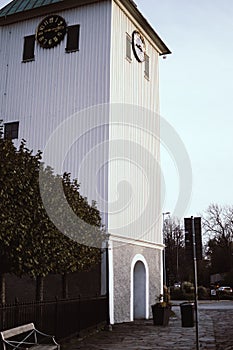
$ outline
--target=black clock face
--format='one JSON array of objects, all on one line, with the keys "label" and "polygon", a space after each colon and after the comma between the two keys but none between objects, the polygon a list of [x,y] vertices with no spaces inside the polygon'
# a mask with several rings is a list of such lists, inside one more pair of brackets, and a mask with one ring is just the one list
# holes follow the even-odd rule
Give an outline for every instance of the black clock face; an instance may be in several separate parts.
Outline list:
[{"label": "black clock face", "polygon": [[143,37],[138,31],[134,31],[132,37],[132,44],[133,50],[135,57],[139,62],[143,62],[145,59],[145,54],[146,50],[145,45],[145,41]]},{"label": "black clock face", "polygon": [[40,46],[47,49],[47,48],[51,48],[57,45],[63,40],[66,33],[67,27],[65,20],[60,16],[58,15],[50,15],[43,19],[40,23],[37,28],[36,35],[36,39]]}]

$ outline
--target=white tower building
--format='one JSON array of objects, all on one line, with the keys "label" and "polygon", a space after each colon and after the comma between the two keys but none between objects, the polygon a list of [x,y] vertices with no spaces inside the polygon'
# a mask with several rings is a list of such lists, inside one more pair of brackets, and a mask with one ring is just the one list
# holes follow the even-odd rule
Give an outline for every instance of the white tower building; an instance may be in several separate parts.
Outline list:
[{"label": "white tower building", "polygon": [[[159,78],[158,74],[159,56],[169,54],[169,50],[131,0],[14,0],[0,11],[0,117],[5,125],[5,135],[14,139],[17,144],[23,137],[27,142],[28,147],[34,150],[48,151],[49,140],[56,138],[56,147],[53,146],[50,160],[56,171],[68,171],[81,182],[81,193],[90,200],[96,200],[109,236],[109,270],[110,314],[111,323],[129,321],[138,318],[149,318],[150,306],[162,289],[162,258],[163,242],[160,221],[160,182],[159,159],[160,151],[159,128]],[[62,169],[56,166],[62,162]]]}]

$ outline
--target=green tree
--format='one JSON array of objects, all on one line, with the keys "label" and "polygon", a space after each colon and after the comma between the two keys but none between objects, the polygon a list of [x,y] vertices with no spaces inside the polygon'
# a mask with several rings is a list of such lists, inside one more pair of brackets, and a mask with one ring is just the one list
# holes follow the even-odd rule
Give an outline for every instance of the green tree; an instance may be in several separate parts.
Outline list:
[{"label": "green tree", "polygon": [[[187,256],[185,248],[185,241],[184,228],[179,219],[172,217],[165,220],[164,223],[164,227],[165,251],[165,263],[168,283],[172,286],[174,282],[183,281],[193,281],[194,277],[193,272],[193,261],[191,257]],[[207,277],[208,271],[207,266],[204,262],[198,261],[198,282],[202,284],[207,284],[208,276]]]},{"label": "green tree", "polygon": [[[37,299],[43,299],[43,278],[50,273],[59,273],[65,276],[67,273],[90,268],[94,264],[100,261],[100,249],[80,244],[81,236],[90,235],[101,247],[101,242],[104,237],[101,227],[101,220],[99,212],[95,204],[89,205],[86,199],[79,194],[79,185],[77,180],[71,180],[69,174],[65,173],[63,177],[53,174],[52,169],[43,165],[40,151],[35,154],[26,148],[26,142],[22,140],[19,150],[15,148],[11,140],[4,140],[0,129],[0,192],[1,196],[0,209],[0,243],[1,247],[0,256],[0,294],[1,302],[5,303],[5,282],[4,277],[5,273],[13,273],[19,276],[26,274],[37,278]],[[69,204],[76,216],[80,218],[80,226],[74,228],[73,240],[64,235],[68,219],[64,217],[64,230],[60,231],[51,221],[45,209],[40,195],[39,176],[41,171],[45,177],[48,195],[52,201],[56,201],[57,215],[64,216],[62,205],[55,191],[58,183],[62,182],[65,195]],[[89,225],[81,224],[85,222]]]},{"label": "green tree", "polygon": [[164,225],[163,229],[165,244],[165,263],[167,275],[167,279],[171,285],[176,281],[180,281],[182,275],[181,266],[182,258],[184,247],[184,236],[183,229],[180,222],[177,218],[170,218],[165,220],[164,221]]},{"label": "green tree", "polygon": [[206,250],[206,254],[210,261],[211,265],[211,273],[220,273],[227,272],[231,270],[233,266],[233,206],[220,206],[217,204],[211,204],[207,209],[204,214],[202,219],[204,231],[207,238]]}]

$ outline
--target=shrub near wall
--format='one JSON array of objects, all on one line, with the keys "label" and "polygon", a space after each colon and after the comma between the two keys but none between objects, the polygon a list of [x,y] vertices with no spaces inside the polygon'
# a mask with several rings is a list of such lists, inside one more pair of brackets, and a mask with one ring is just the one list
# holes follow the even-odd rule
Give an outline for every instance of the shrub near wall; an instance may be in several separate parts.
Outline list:
[{"label": "shrub near wall", "polygon": [[198,299],[201,300],[205,300],[209,299],[209,294],[210,294],[208,289],[207,288],[203,286],[199,286],[198,289]]},{"label": "shrub near wall", "polygon": [[[184,291],[186,290],[178,289],[171,288],[171,299],[174,300],[194,300],[195,298],[194,292],[193,291],[189,292]],[[209,299],[209,293],[208,289],[202,286],[199,286],[198,289],[198,299],[201,300],[205,300]]]},{"label": "shrub near wall", "polygon": [[179,290],[175,290],[171,288],[171,293],[170,291],[171,297],[171,299],[174,300],[194,300],[194,293],[187,293],[180,289]]}]

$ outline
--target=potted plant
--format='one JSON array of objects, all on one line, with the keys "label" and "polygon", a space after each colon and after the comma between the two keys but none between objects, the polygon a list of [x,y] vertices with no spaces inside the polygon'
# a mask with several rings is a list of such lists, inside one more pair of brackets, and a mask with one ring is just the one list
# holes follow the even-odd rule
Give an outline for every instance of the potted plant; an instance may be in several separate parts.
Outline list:
[{"label": "potted plant", "polygon": [[154,325],[167,326],[169,322],[169,318],[171,314],[171,306],[168,289],[167,287],[164,287],[164,294],[160,294],[158,298],[158,302],[151,306],[152,307],[153,321]]}]

